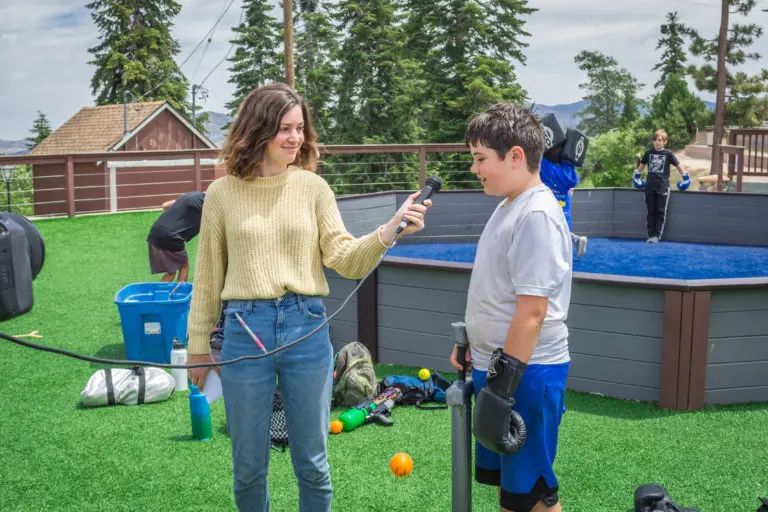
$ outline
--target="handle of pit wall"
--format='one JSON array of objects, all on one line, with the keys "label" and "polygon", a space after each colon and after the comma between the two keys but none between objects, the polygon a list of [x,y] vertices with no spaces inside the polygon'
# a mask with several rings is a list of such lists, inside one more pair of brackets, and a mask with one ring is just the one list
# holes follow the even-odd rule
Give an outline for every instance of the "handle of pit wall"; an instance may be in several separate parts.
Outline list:
[{"label": "handle of pit wall", "polygon": [[457,351],[457,362],[460,364],[461,368],[458,373],[459,379],[463,381],[466,380],[466,374],[467,370],[466,361],[466,353],[468,346],[468,338],[466,328],[466,324],[463,322],[455,322],[451,324],[452,328],[452,336],[454,343],[458,346]]},{"label": "handle of pit wall", "polygon": [[457,359],[462,368],[458,372],[458,378],[463,381],[466,380],[466,352],[467,348],[466,345],[459,345],[457,351]]}]

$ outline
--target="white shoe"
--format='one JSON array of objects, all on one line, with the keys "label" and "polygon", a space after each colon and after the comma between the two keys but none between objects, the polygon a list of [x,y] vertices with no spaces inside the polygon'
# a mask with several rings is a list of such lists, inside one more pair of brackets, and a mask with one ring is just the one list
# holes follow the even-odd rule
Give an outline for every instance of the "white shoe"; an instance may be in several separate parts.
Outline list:
[{"label": "white shoe", "polygon": [[657,236],[653,236],[646,241],[649,243],[658,243],[659,241],[658,237]]},{"label": "white shoe", "polygon": [[577,249],[577,256],[579,259],[582,258],[585,253],[587,248],[587,244],[588,240],[586,236],[580,236],[579,238],[578,236]]}]

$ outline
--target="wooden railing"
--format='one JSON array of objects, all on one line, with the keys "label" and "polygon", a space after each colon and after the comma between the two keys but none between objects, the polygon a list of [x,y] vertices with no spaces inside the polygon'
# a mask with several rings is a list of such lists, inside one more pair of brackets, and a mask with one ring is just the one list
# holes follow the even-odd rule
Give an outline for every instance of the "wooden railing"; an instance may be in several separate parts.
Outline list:
[{"label": "wooden railing", "polygon": [[[731,146],[743,146],[745,149],[743,167],[743,175],[748,176],[768,176],[768,158],[765,157],[768,152],[768,128],[740,128],[738,129],[730,129],[728,137],[728,144]],[[735,169],[734,163],[729,158],[728,169],[728,173],[731,177]]]},{"label": "wooden railing", "polygon": [[[725,154],[729,155],[728,162],[728,178],[732,183],[734,179],[734,174],[736,177],[736,192],[743,192],[743,179],[744,171],[745,149],[743,146],[724,145],[715,146],[715,150],[720,153],[719,160],[721,163]],[[722,191],[725,189],[723,185],[723,178],[722,165],[718,167],[717,180],[717,191]]]},{"label": "wooden railing", "polygon": [[[68,154],[39,156],[31,155],[0,156],[0,167],[13,166],[28,166],[32,169],[31,202],[23,204],[28,210],[19,212],[36,216],[53,216],[64,215],[72,217],[81,212],[111,212],[147,208],[149,203],[157,205],[188,190],[203,190],[219,173],[212,163],[219,160],[220,149],[190,149],[184,150],[131,151]],[[369,144],[365,145],[318,145],[322,158],[326,155],[383,154],[389,153],[418,154],[418,176],[416,176],[416,162],[412,159],[408,164],[412,170],[411,188],[417,179],[419,187],[423,186],[427,175],[427,166],[440,163],[428,160],[427,153],[466,153],[469,149],[463,144]],[[360,189],[359,185],[338,184],[341,178],[337,175],[332,186],[347,187],[354,193]],[[456,172],[469,171],[469,165],[459,162],[451,162],[463,169]],[[363,173],[356,178],[374,181],[375,177]],[[134,201],[130,207],[118,206],[127,198]],[[372,162],[356,162],[357,167],[364,167]],[[8,209],[13,205],[16,212],[18,205],[8,201]],[[142,191],[124,194],[125,189]],[[148,170],[141,166],[153,165],[154,169]],[[395,159],[393,165],[405,164]],[[127,181],[128,171],[133,174]],[[135,166],[125,162],[137,162]]]}]

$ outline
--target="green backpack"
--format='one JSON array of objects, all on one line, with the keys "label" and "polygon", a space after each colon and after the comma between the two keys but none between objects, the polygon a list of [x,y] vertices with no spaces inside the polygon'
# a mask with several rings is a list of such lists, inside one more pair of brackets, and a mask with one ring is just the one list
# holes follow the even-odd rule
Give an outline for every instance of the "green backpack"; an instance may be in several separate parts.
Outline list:
[{"label": "green backpack", "polygon": [[370,352],[362,343],[355,341],[343,346],[336,356],[334,371],[334,382],[332,398],[334,403],[341,406],[352,407],[367,399],[372,398],[377,389],[378,385]]}]

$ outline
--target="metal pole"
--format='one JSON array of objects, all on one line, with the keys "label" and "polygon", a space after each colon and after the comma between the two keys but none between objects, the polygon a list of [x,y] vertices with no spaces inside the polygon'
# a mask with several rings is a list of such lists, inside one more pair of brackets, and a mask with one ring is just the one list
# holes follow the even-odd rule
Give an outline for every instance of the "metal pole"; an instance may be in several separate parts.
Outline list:
[{"label": "metal pole", "polygon": [[283,0],[284,20],[284,50],[285,72],[285,78],[286,82],[289,86],[294,87],[295,78],[294,77],[293,32],[292,0]]},{"label": "metal pole", "polygon": [[196,113],[196,95],[197,85],[193,83],[192,88],[192,122],[193,126],[197,126],[195,125]]},{"label": "metal pole", "polygon": [[7,205],[7,211],[11,213],[11,186],[10,181],[6,181],[6,185]]},{"label": "metal pole", "polygon": [[[473,386],[471,372],[467,378],[467,370],[458,371],[458,379],[446,390],[446,403],[452,410],[452,512],[472,512],[472,408]],[[457,359],[464,366],[466,350],[468,349],[468,339],[464,322],[456,322],[451,324],[452,328],[452,342],[458,346]]]},{"label": "metal pole", "polygon": [[125,136],[126,135],[128,131],[127,126],[127,108],[128,94],[128,90],[125,90],[123,94],[124,98],[124,127],[123,136]]}]

